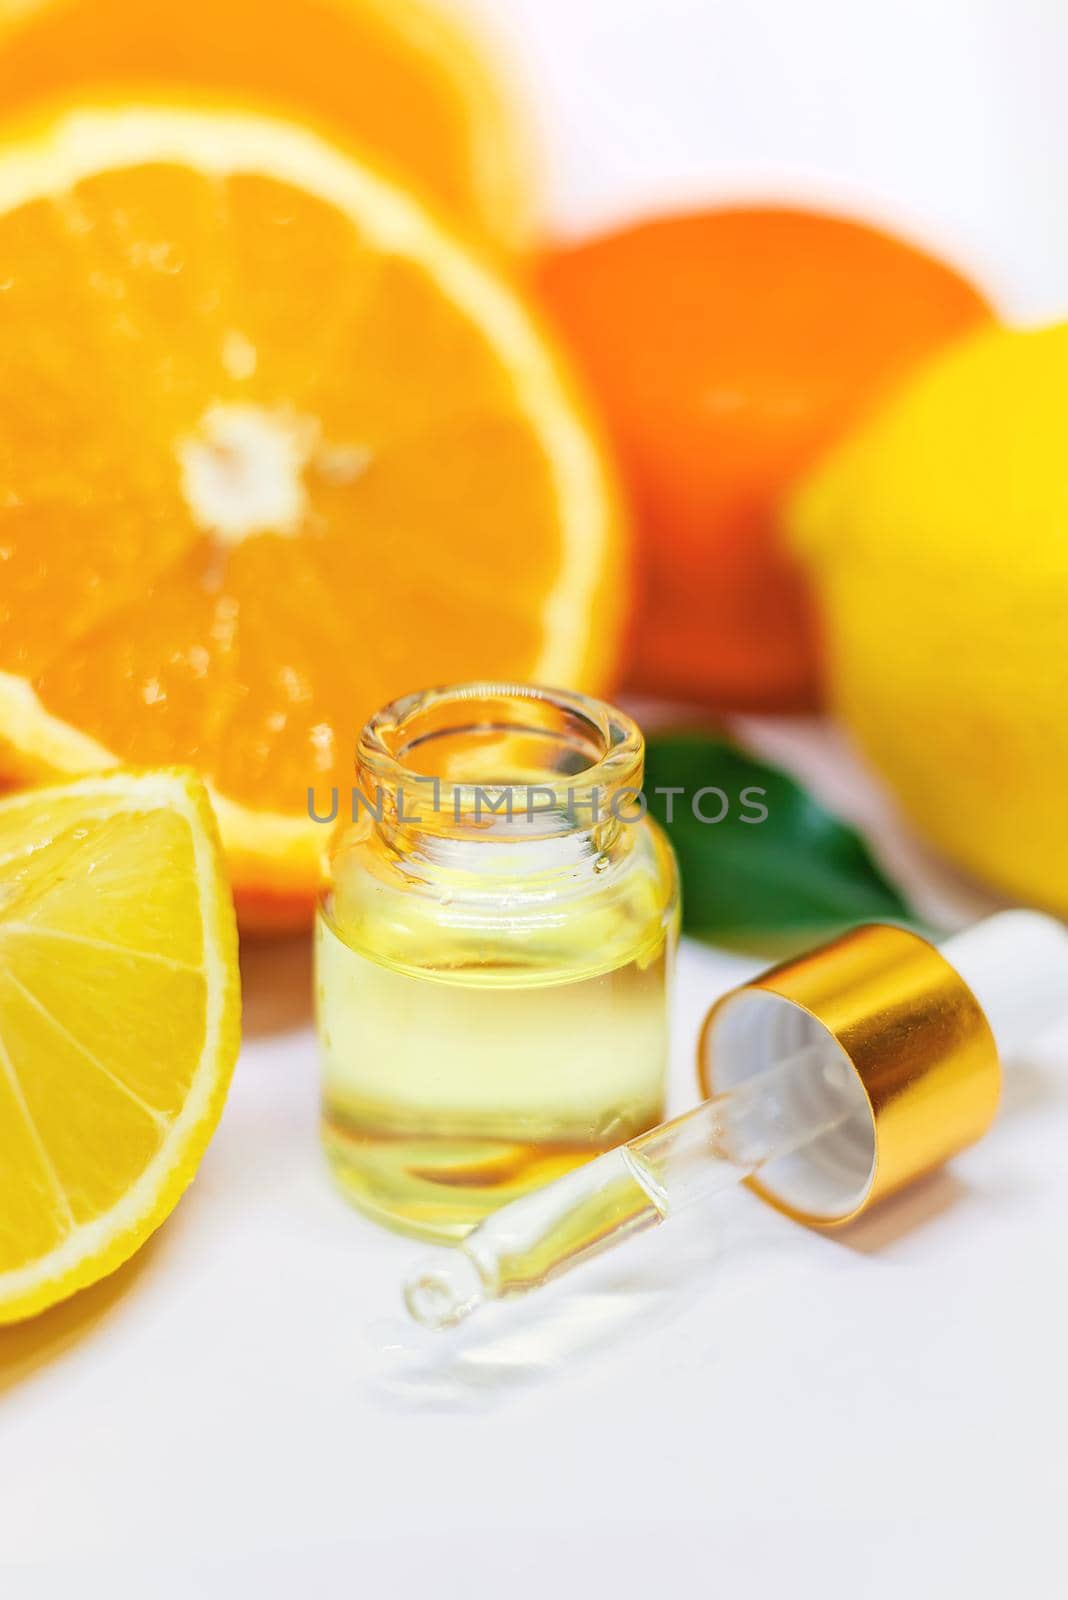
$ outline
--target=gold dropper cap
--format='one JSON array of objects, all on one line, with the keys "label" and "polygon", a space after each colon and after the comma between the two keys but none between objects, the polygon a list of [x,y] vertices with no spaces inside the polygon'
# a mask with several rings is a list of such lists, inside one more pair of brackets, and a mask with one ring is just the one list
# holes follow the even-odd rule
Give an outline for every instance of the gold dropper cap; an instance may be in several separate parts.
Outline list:
[{"label": "gold dropper cap", "polygon": [[858,1086],[855,1110],[845,1125],[784,1158],[769,1163],[747,1181],[760,1196],[800,1221],[820,1226],[841,1225],[982,1137],[995,1117],[1001,1084],[999,1053],[993,1029],[970,986],[941,951],[918,934],[899,927],[876,924],[858,928],[807,954],[787,961],[721,998],[708,1013],[698,1046],[698,1073],[704,1097],[730,1089],[774,1060],[812,1043],[834,1044],[852,1067]]},{"label": "gold dropper cap", "polygon": [[822,1226],[842,1224],[983,1136],[997,1112],[1002,1059],[1013,1060],[1047,1029],[1068,1019],[1068,929],[1051,916],[1007,909],[950,936],[940,949],[903,928],[881,925],[858,928],[809,954],[785,963],[718,1000],[706,1019],[698,1051],[702,1104],[500,1209],[469,1234],[446,1267],[431,1265],[409,1279],[405,1292],[410,1314],[429,1326],[449,1326],[489,1299],[530,1289],[608,1247],[735,1182],[743,1175],[762,1197],[799,1220]]}]

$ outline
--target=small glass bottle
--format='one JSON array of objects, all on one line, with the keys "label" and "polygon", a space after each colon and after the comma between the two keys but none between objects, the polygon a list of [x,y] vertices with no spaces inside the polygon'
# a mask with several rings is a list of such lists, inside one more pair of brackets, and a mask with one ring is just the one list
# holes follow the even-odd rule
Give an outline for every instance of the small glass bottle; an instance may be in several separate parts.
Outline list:
[{"label": "small glass bottle", "polygon": [[407,696],[374,715],[360,736],[350,814],[334,835],[317,925],[316,987],[323,1070],[323,1128],[327,1156],[342,1188],[363,1210],[390,1226],[440,1240],[460,1238],[487,1213],[656,1123],[662,1117],[668,1050],[668,995],[678,924],[678,885],[672,850],[641,799],[644,741],[632,720],[603,703],[575,694],[511,685],[477,684]]}]

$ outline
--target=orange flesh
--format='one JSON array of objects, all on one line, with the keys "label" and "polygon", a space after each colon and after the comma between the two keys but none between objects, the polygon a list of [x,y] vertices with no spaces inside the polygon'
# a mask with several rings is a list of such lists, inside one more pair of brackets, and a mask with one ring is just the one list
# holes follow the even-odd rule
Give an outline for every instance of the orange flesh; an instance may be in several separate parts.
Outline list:
[{"label": "orange flesh", "polygon": [[[543,629],[536,599],[551,587],[559,562],[557,512],[544,456],[527,422],[514,412],[507,374],[481,332],[462,317],[418,266],[368,250],[349,219],[321,201],[267,178],[236,176],[220,182],[174,167],[152,166],[94,176],[56,203],[38,200],[0,218],[0,257],[9,267],[0,298],[3,393],[19,396],[0,416],[0,670],[28,678],[48,710],[137,764],[193,762],[228,796],[255,808],[301,811],[307,786],[349,773],[351,743],[363,718],[385,699],[426,682],[489,673],[522,676],[538,653]],[[266,506],[265,525],[240,533],[203,523],[183,462],[245,489],[247,441],[229,439],[227,426],[246,421],[297,451],[300,504],[291,526],[272,529],[278,506]]]},{"label": "orange flesh", "polygon": [[460,31],[437,13],[409,0],[272,0],[266,9],[262,0],[0,0],[0,104],[6,116],[51,95],[58,98],[92,89],[135,91],[186,88],[246,97],[314,121],[350,139],[475,230],[511,247],[525,232],[522,162],[504,105],[485,63]]}]

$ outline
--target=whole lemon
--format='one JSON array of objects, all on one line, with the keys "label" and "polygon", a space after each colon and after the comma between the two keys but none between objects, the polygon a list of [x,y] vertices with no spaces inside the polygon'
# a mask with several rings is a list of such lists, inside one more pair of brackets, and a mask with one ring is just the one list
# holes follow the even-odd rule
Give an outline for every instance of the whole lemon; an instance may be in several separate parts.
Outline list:
[{"label": "whole lemon", "polygon": [[790,509],[791,538],[815,580],[828,649],[833,702],[861,748],[887,780],[916,826],[954,862],[1011,895],[1068,913],[1068,324],[1037,331],[991,330],[965,340],[925,368],[807,480]]}]

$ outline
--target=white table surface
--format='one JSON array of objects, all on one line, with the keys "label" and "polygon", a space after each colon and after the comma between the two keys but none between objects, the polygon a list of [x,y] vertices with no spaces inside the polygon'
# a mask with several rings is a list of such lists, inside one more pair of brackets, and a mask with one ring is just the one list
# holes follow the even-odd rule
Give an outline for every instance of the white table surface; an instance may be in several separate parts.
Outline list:
[{"label": "white table surface", "polygon": [[[247,1041],[221,1127],[192,1190],[157,1238],[121,1273],[32,1324],[0,1332],[0,1593],[157,1597],[334,1594],[511,1596],[678,1593],[841,1597],[1061,1595],[1066,1463],[1068,1033],[1010,1075],[1003,1116],[984,1144],[845,1235],[806,1233],[740,1191],[519,1306],[494,1308],[455,1336],[417,1336],[399,1315],[398,1282],[421,1248],[364,1222],[332,1190],[319,1159],[307,947],[299,941],[251,950],[246,963]],[[1044,0],[910,0],[894,7],[788,0],[477,0],[517,47],[546,132],[552,211],[571,230],[673,197],[739,190],[843,192],[943,233],[959,255],[985,260],[1006,304],[1031,314],[1060,306],[1068,273],[1068,210],[1061,203],[1058,74],[1068,17]],[[824,736],[766,728],[758,734],[875,825],[882,844],[921,899],[964,907],[958,889],[916,854]],[[693,1036],[707,1003],[753,964],[690,945],[683,949],[676,1009],[675,1102],[691,1098]]]},{"label": "white table surface", "polygon": [[[512,1596],[649,1593],[659,1583],[681,1592],[834,1597],[1059,1595],[1067,1466],[1065,1231],[1068,1203],[1068,1029],[1008,1074],[1003,1114],[984,1144],[840,1236],[806,1232],[739,1190],[700,1215],[685,1216],[521,1304],[495,1306],[452,1335],[422,1334],[401,1316],[400,1277],[426,1248],[382,1231],[352,1211],[330,1186],[316,1144],[316,1070],[306,941],[291,940],[246,952],[247,1039],[223,1122],[193,1187],[158,1236],[118,1275],[36,1321],[0,1333],[0,1579],[0,1594],[274,1597],[310,1593]],[[677,995],[673,1101],[693,1100],[692,1047],[705,1006],[753,963],[685,943]],[[770,728],[758,731],[845,807],[864,814],[874,801],[827,739]],[[882,827],[913,881],[938,879]],[[960,894],[943,879],[943,904]]]}]

